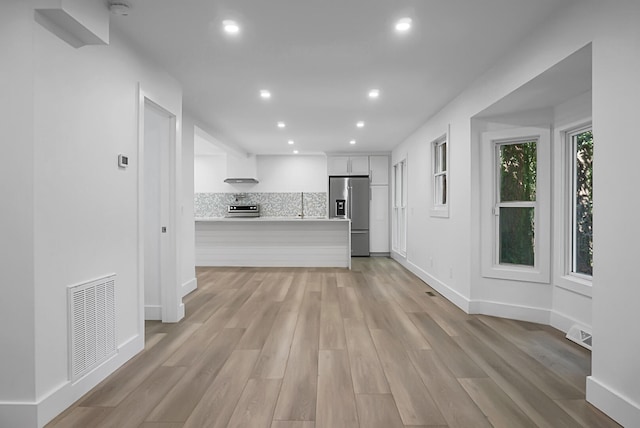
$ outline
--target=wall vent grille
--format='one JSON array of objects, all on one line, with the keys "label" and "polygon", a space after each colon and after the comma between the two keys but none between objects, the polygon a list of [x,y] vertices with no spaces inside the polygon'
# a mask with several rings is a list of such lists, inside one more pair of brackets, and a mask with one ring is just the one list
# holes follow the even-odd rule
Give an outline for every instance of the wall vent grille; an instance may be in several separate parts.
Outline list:
[{"label": "wall vent grille", "polygon": [[85,375],[116,353],[115,320],[115,275],[111,275],[96,280],[68,288],[69,316],[69,377],[72,382]]},{"label": "wall vent grille", "polygon": [[585,328],[576,324],[571,327],[567,333],[566,338],[590,350],[592,349],[592,333]]}]

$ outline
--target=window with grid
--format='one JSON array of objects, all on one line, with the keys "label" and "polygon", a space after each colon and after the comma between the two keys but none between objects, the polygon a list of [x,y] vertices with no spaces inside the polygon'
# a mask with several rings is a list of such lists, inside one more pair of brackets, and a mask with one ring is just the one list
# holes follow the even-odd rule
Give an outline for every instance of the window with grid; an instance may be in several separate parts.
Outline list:
[{"label": "window with grid", "polygon": [[431,212],[431,216],[444,217],[448,217],[448,167],[448,145],[447,136],[445,135],[432,143],[432,177],[433,203]]}]

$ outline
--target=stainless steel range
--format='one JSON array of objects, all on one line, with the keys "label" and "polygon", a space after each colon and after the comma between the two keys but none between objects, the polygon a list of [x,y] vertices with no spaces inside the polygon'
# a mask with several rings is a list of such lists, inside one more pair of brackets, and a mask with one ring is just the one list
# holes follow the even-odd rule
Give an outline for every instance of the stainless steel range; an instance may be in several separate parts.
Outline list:
[{"label": "stainless steel range", "polygon": [[260,217],[260,204],[255,204],[253,205],[227,205],[227,212],[225,217]]}]

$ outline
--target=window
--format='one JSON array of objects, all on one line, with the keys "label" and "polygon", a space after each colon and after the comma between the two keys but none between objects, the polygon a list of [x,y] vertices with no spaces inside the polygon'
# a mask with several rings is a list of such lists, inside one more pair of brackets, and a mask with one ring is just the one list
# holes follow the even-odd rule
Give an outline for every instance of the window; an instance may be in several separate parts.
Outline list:
[{"label": "window", "polygon": [[571,216],[570,220],[571,240],[570,256],[571,264],[570,269],[571,273],[591,278],[593,273],[593,143],[593,131],[589,128],[575,131],[567,134],[570,153],[570,167],[571,175],[570,184],[571,206]]},{"label": "window", "polygon": [[554,188],[554,220],[555,228],[554,239],[555,267],[554,284],[558,286],[586,296],[591,296],[593,268],[593,162],[594,139],[590,118],[566,125],[558,129],[556,135],[557,144],[554,144],[554,175],[558,181]]},{"label": "window", "polygon": [[550,219],[550,136],[549,130],[537,128],[520,128],[484,133],[482,137],[481,214],[482,276],[497,278],[536,282],[548,282],[550,269],[550,242],[551,238]]},{"label": "window", "polygon": [[497,259],[499,264],[505,264],[529,266],[535,266],[535,229],[536,207],[537,141],[523,141],[502,143],[496,146],[497,164],[498,168],[497,175],[496,203],[497,229]]},{"label": "window", "polygon": [[393,194],[393,237],[392,241],[393,245],[393,250],[404,256],[406,253],[406,210],[407,188],[406,184],[407,176],[406,159],[395,164],[393,168],[394,189]]},{"label": "window", "polygon": [[431,144],[432,166],[432,179],[433,201],[432,209],[430,215],[436,217],[449,217],[448,206],[448,142],[447,133]]}]

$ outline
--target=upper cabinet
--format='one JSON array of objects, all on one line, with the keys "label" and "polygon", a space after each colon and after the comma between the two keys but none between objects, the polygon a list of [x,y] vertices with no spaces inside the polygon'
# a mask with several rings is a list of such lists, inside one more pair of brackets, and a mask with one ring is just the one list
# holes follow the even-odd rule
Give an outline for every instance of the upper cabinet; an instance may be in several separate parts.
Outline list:
[{"label": "upper cabinet", "polygon": [[369,157],[370,171],[370,180],[372,186],[383,185],[388,185],[389,181],[389,156],[384,156],[377,155]]},{"label": "upper cabinet", "polygon": [[370,175],[369,164],[369,156],[328,156],[327,163],[328,175]]}]

